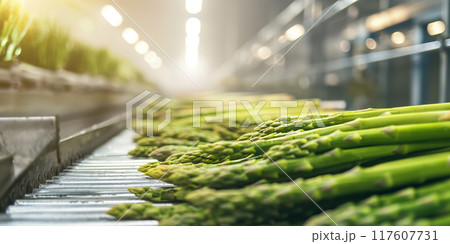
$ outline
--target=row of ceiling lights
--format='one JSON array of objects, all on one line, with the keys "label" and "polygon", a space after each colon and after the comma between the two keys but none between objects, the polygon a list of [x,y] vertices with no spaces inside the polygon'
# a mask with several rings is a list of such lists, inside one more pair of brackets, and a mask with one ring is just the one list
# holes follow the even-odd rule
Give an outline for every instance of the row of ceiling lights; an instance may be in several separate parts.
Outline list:
[{"label": "row of ceiling lights", "polygon": [[[427,31],[430,36],[435,36],[444,33],[444,32],[446,28],[445,23],[441,21],[436,21],[429,23],[427,26]],[[401,45],[405,43],[406,41],[406,37],[404,33],[400,31],[397,31],[392,33],[390,38],[392,43],[395,45]],[[366,47],[370,50],[374,50],[377,48],[378,44],[376,40],[372,38],[366,38],[365,43]],[[341,51],[345,52],[349,52],[351,49],[350,41],[344,40],[340,42],[340,47]]]},{"label": "row of ceiling lights", "polygon": [[[155,52],[150,50],[148,43],[142,40],[139,40],[139,35],[132,27],[128,27],[123,30],[122,34],[122,38],[129,44],[133,45],[137,53],[141,55],[144,55],[144,59],[152,69],[159,69],[162,65],[162,60]],[[113,6],[109,5],[105,5],[101,11],[102,16],[106,19],[106,21],[114,27],[118,27],[122,24],[123,20],[122,16]]]},{"label": "row of ceiling lights", "polygon": [[[201,22],[198,18],[194,17],[190,17],[186,22],[186,28],[185,51],[185,63],[187,68],[191,70],[195,69],[198,64],[199,46],[200,42]],[[190,14],[194,15],[200,13],[202,9],[202,0],[186,0],[186,11]]]},{"label": "row of ceiling lights", "polygon": [[[402,22],[411,16],[411,10],[407,9],[403,6],[399,6],[391,9],[368,17],[366,21],[366,26],[369,31],[378,31],[398,23]],[[288,41],[293,42],[305,34],[305,28],[300,24],[296,24],[285,31],[284,35],[283,35],[278,38],[278,42],[282,44]],[[273,53],[270,47],[266,46],[262,46],[255,44],[252,48],[252,52],[253,56],[261,60],[265,60],[272,56]],[[428,24],[427,27],[427,31],[430,36],[433,36],[441,34],[445,31],[446,25],[441,21],[436,21]],[[406,41],[406,37],[404,33],[399,31],[397,31],[391,34],[391,42],[396,45],[403,45]],[[376,49],[378,45],[376,40],[372,38],[367,38],[365,42],[366,47],[370,50]],[[350,41],[344,40],[340,44],[340,49],[344,52],[350,52]]]}]

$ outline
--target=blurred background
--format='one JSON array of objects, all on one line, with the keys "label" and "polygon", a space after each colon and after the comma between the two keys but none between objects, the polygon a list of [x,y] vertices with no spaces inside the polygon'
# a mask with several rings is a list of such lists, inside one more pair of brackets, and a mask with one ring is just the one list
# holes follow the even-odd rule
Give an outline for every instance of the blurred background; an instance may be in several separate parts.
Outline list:
[{"label": "blurred background", "polygon": [[450,14],[449,0],[344,0],[338,1],[324,0],[115,0],[0,0],[1,7],[0,24],[1,33],[0,60],[0,116],[59,114],[63,122],[74,123],[72,118],[91,117],[90,121],[76,124],[86,126],[123,111],[125,102],[145,89],[172,97],[185,96],[209,91],[263,93],[287,93],[298,98],[318,98],[324,100],[345,100],[348,109],[409,105],[449,101],[449,84],[448,25]]}]

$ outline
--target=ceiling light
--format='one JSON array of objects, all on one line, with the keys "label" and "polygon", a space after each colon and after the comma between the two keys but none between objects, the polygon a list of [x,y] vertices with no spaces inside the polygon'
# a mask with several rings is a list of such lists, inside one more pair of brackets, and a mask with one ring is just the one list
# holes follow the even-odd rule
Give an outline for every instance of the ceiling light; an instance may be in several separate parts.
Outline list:
[{"label": "ceiling light", "polygon": [[272,54],[272,52],[270,48],[266,46],[264,46],[260,48],[257,51],[257,57],[261,59],[261,60],[265,60],[269,58]]},{"label": "ceiling light", "polygon": [[366,46],[368,49],[372,50],[376,49],[377,45],[377,42],[372,38],[367,38],[365,42]]},{"label": "ceiling light", "polygon": [[293,41],[301,37],[305,32],[305,28],[300,24],[296,24],[288,29],[285,33],[286,38],[290,41]]},{"label": "ceiling light", "polygon": [[191,14],[195,14],[199,13],[202,9],[202,0],[186,0],[186,11]]},{"label": "ceiling light", "polygon": [[142,55],[148,52],[149,48],[149,45],[144,41],[141,41],[137,42],[135,46],[135,50],[140,54]]},{"label": "ceiling light", "polygon": [[445,31],[446,27],[444,22],[440,21],[434,21],[436,22],[432,22],[427,25],[427,31],[430,36],[438,35],[443,33]]},{"label": "ceiling light", "polygon": [[131,28],[127,28],[122,32],[122,36],[125,41],[130,44],[134,44],[138,41],[139,37],[138,33],[133,29]]},{"label": "ceiling light", "polygon": [[123,19],[119,12],[112,6],[110,5],[106,5],[102,8],[101,13],[102,15],[112,26],[116,27],[121,25],[123,21]]},{"label": "ceiling light", "polygon": [[394,32],[391,36],[391,39],[394,44],[399,45],[404,43],[406,39],[405,35],[401,32],[397,31],[398,32]]},{"label": "ceiling light", "polygon": [[199,19],[197,18],[191,17],[193,18],[189,18],[186,22],[186,33],[189,35],[199,35],[201,30],[201,23]]}]

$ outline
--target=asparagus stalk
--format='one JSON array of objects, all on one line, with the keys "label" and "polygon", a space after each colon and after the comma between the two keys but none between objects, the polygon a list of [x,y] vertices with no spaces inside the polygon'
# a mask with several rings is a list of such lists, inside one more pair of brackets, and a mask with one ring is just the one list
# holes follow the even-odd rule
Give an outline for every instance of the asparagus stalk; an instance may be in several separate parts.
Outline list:
[{"label": "asparagus stalk", "polygon": [[137,157],[148,157],[151,152],[156,149],[158,148],[154,146],[139,146],[129,152],[127,153],[130,155]]},{"label": "asparagus stalk", "polygon": [[450,137],[450,122],[443,122],[441,123],[431,123],[407,125],[396,126],[392,126],[381,128],[363,130],[352,132],[343,132],[337,131],[327,136],[324,136],[314,140],[307,142],[301,147],[302,149],[314,152],[323,152],[337,147],[342,148],[349,148],[372,145],[384,145],[388,144],[422,141],[425,139],[444,139]]},{"label": "asparagus stalk", "polygon": [[181,146],[167,145],[169,146],[164,146],[156,149],[152,151],[149,155],[151,157],[160,161],[164,161],[165,160],[170,156],[175,154],[176,153],[184,153],[188,151],[191,147],[187,146]]},{"label": "asparagus stalk", "polygon": [[176,145],[187,146],[192,145],[196,142],[195,141],[191,141],[173,138],[150,137],[145,137],[136,142],[138,146],[157,146],[159,147],[167,145]]},{"label": "asparagus stalk", "polygon": [[432,180],[450,176],[450,169],[449,165],[450,153],[447,152],[395,161],[368,168],[361,168],[357,167],[350,171],[336,175],[327,175],[314,178],[308,180],[298,179],[295,183],[267,184],[247,187],[235,190],[222,190],[202,189],[191,192],[186,197],[187,201],[200,208],[208,209],[214,217],[223,216],[229,216],[220,224],[252,224],[256,220],[262,222],[278,218],[280,212],[285,211],[299,212],[308,210],[302,208],[303,204],[309,203],[310,199],[297,187],[301,187],[316,202],[351,196],[357,194],[378,193],[401,187],[418,184]]},{"label": "asparagus stalk", "polygon": [[218,134],[212,131],[203,129],[201,128],[192,128],[192,126],[186,126],[184,127],[174,127],[166,128],[160,132],[160,136],[166,138],[174,138],[186,140],[190,141],[211,142],[209,143],[219,141],[222,139]]},{"label": "asparagus stalk", "polygon": [[251,142],[245,142],[223,141],[210,144],[199,145],[196,150],[191,151],[185,154],[174,162],[178,163],[193,163],[195,164],[200,163],[215,164],[220,163],[226,160],[234,160],[263,154],[264,151],[275,145],[283,144],[283,141],[279,140],[272,140],[270,141],[259,141],[255,143]]},{"label": "asparagus stalk", "polygon": [[329,117],[328,115],[317,114],[319,115],[294,116],[287,117],[275,119],[274,121],[269,121],[262,123],[254,129],[257,133],[250,137],[253,141],[263,135],[268,135],[275,132],[279,133],[283,133],[291,131],[300,129],[307,130],[318,128],[321,126],[328,126],[332,124],[326,122],[331,122],[331,120],[323,120]]},{"label": "asparagus stalk", "polygon": [[[150,162],[146,164],[139,167],[137,170],[147,174],[153,178],[157,178],[158,179],[164,175],[169,169],[176,168],[188,168],[186,167],[195,168],[212,167],[238,164],[246,160],[248,158],[239,160],[227,161],[219,164],[215,164],[197,163],[196,164],[190,163],[181,163],[173,162],[186,153],[179,152],[174,154],[170,156],[163,162]],[[171,159],[173,156],[173,160]]]},{"label": "asparagus stalk", "polygon": [[302,149],[302,146],[306,144],[308,141],[319,137],[318,135],[313,135],[307,138],[295,139],[288,141],[287,141],[280,145],[276,145],[270,148],[264,156],[269,157],[273,160],[286,159],[291,159],[300,158],[306,156],[310,154],[311,153],[307,150]]},{"label": "asparagus stalk", "polygon": [[205,211],[188,204],[179,204],[172,206],[155,206],[151,203],[140,203],[138,204],[123,204],[115,206],[106,212],[106,213],[119,219],[128,220],[134,219],[139,220],[149,219],[160,220],[160,225],[174,225],[178,223],[178,225],[207,225],[209,217]]},{"label": "asparagus stalk", "polygon": [[148,201],[161,203],[164,202],[177,202],[183,200],[184,200],[185,196],[189,191],[180,187],[168,188],[152,189],[149,187],[131,187],[127,189],[141,199],[147,200]]}]

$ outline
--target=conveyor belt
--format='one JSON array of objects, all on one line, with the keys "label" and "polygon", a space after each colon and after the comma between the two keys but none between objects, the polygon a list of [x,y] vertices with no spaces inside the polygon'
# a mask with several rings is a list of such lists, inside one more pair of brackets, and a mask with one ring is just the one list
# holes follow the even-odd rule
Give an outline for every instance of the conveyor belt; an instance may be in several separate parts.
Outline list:
[{"label": "conveyor belt", "polygon": [[138,167],[153,159],[138,159],[130,156],[126,153],[135,147],[132,141],[133,132],[126,130],[110,140],[87,157],[70,166],[52,179],[41,185],[31,193],[25,195],[24,199],[19,199],[7,208],[6,214],[0,217],[0,225],[82,225],[86,224],[93,225],[156,225],[158,221],[121,221],[116,223],[115,219],[105,213],[110,207],[118,204],[144,202],[128,192],[127,187],[140,186],[165,187],[171,187],[172,185],[150,178],[137,171]]}]

